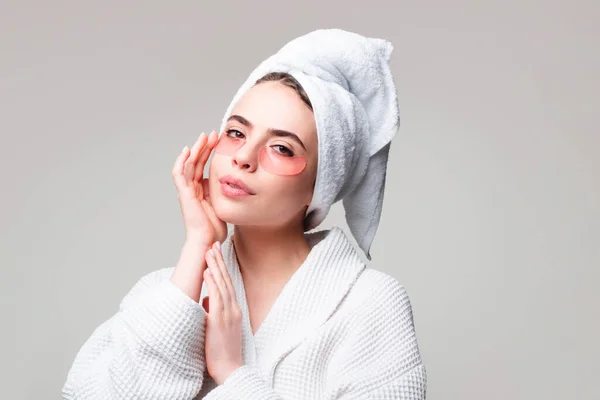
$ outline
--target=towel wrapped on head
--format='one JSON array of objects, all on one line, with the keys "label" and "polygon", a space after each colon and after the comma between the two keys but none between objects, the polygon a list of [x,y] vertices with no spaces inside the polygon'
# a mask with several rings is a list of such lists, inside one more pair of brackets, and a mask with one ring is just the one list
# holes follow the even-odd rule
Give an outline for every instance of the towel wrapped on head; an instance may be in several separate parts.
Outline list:
[{"label": "towel wrapped on head", "polygon": [[265,60],[254,70],[236,93],[225,114],[220,131],[224,129],[226,122],[238,100],[262,77],[271,72],[287,72],[301,84],[312,103],[318,136],[318,164],[314,195],[305,215],[305,230],[313,229],[323,221],[334,203],[342,199],[348,225],[352,234],[366,256],[371,261],[370,248],[378,227],[381,215],[390,142],[399,129],[399,111],[396,89],[389,64],[393,46],[389,41],[377,38],[371,38],[339,29],[319,29],[290,41],[277,52]]}]

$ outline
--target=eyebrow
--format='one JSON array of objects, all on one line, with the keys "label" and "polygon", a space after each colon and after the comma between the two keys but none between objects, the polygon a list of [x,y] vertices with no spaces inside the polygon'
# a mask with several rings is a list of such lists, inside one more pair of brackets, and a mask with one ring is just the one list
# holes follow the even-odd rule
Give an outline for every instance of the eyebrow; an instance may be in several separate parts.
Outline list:
[{"label": "eyebrow", "polygon": [[[288,137],[297,141],[306,152],[307,150],[303,143],[297,135],[291,132],[284,130],[272,128],[268,128],[268,133],[279,137]],[[233,115],[230,116],[227,120],[227,122],[234,120],[244,125],[250,129],[253,129],[253,124],[245,118],[239,115]]]}]

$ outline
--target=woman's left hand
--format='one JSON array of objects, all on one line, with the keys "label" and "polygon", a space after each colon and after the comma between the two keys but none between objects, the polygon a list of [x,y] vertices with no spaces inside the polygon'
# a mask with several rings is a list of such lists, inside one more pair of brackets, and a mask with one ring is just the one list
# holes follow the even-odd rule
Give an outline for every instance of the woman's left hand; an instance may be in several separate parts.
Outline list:
[{"label": "woman's left hand", "polygon": [[205,344],[205,353],[207,370],[216,383],[221,385],[230,374],[243,365],[242,352],[242,314],[231,279],[223,259],[219,242],[216,242],[206,254],[207,267],[204,273],[204,278],[207,285],[209,302],[203,305],[207,312]]}]

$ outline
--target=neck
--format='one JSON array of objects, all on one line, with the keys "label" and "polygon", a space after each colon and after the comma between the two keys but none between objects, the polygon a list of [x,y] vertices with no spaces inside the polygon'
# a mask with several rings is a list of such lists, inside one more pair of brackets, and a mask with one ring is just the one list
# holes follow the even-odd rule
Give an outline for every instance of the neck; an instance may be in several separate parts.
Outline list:
[{"label": "neck", "polygon": [[255,281],[259,280],[280,281],[287,281],[306,259],[311,249],[304,236],[304,231],[296,226],[272,228],[268,227],[246,226],[235,225],[234,229],[233,240],[240,270],[244,279]]}]

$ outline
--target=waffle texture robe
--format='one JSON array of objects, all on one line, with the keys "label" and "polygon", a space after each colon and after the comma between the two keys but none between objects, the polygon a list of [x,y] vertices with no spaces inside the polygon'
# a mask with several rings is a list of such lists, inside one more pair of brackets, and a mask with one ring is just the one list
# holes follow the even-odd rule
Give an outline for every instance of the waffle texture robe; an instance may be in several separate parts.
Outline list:
[{"label": "waffle texture robe", "polygon": [[[366,267],[346,235],[339,227],[329,229],[304,234],[312,248],[305,261],[286,284],[257,331],[252,334],[243,282],[230,234],[222,246],[223,256],[234,285],[243,315],[242,330],[244,365],[232,373],[222,385],[216,385],[206,370],[204,355],[205,312],[202,306],[189,297],[169,280],[174,268],[163,268],[143,276],[124,297],[116,314],[96,328],[77,353],[62,389],[63,399],[87,400],[230,399],[252,400],[321,399],[426,399],[426,372],[417,343],[410,300],[404,287],[388,274]],[[208,295],[206,285],[202,286],[201,299]]]}]

